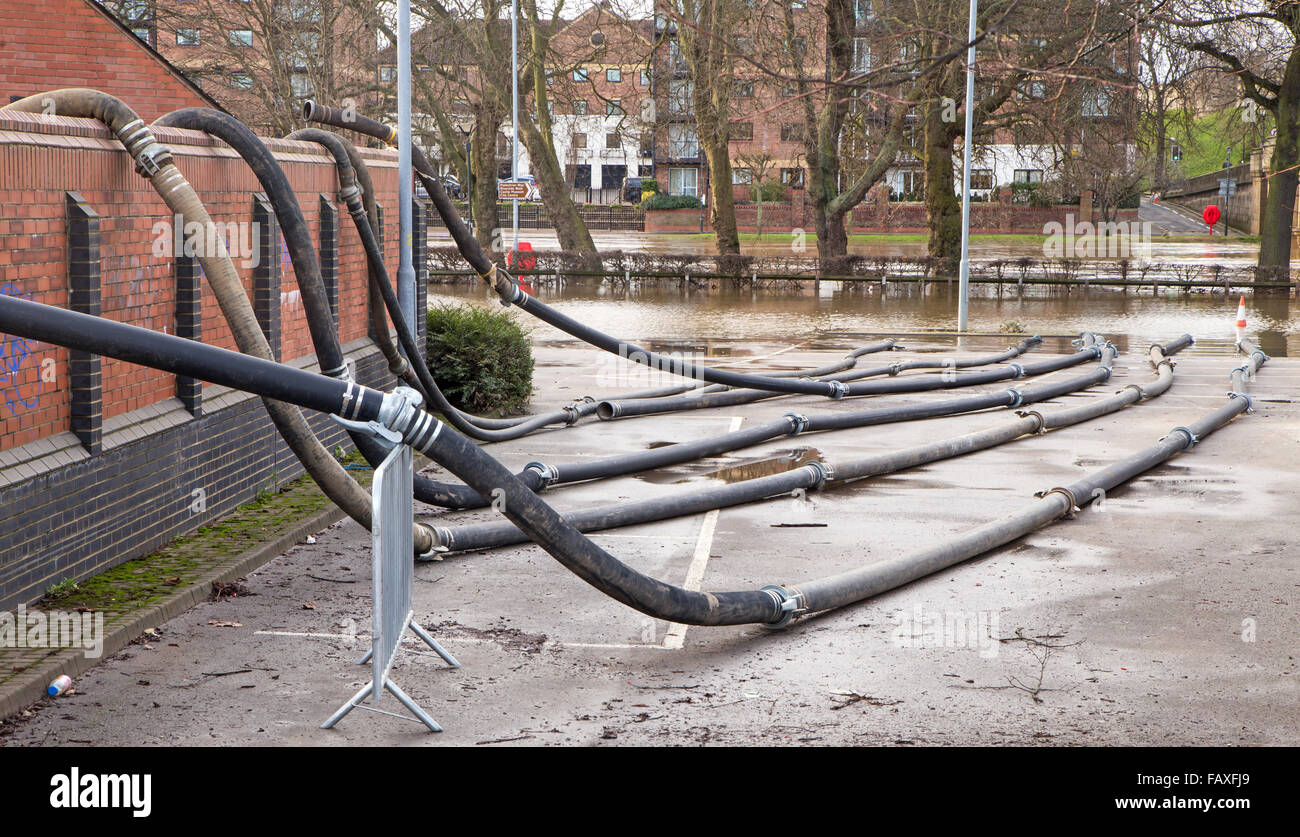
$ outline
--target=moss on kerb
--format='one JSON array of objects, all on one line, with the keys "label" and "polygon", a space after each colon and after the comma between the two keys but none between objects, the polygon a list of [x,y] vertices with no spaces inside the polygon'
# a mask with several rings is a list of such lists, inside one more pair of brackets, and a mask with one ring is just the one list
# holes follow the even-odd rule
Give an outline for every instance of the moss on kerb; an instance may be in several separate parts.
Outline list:
[{"label": "moss on kerb", "polygon": [[[331,503],[307,475],[286,484],[277,491],[265,491],[227,516],[176,540],[154,554],[131,560],[77,583],[62,583],[50,588],[37,606],[67,610],[81,608],[104,611],[108,620],[112,614],[132,611],[157,603],[202,576],[207,570],[273,539],[297,523],[329,507]],[[349,470],[360,483],[368,486],[371,476],[370,470]],[[346,464],[366,464],[355,451],[342,461]]]}]

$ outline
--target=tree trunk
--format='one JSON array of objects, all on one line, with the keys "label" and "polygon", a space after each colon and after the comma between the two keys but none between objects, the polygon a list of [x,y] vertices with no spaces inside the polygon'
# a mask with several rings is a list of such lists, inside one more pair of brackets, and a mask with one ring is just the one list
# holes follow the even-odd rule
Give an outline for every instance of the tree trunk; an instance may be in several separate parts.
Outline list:
[{"label": "tree trunk", "polygon": [[1270,163],[1272,174],[1267,180],[1266,202],[1261,227],[1261,238],[1257,274],[1259,281],[1289,281],[1292,229],[1298,179],[1296,166],[1300,161],[1300,45],[1291,52],[1278,94],[1275,113],[1277,129],[1276,142]]},{"label": "tree trunk", "polygon": [[940,107],[937,101],[927,110],[924,133],[925,150],[924,157],[924,198],[927,214],[928,236],[928,252],[936,272],[951,275],[956,272],[960,259],[961,237],[961,204],[955,193],[953,157],[953,134],[951,125],[942,121]]},{"label": "tree trunk", "polygon": [[472,188],[469,198],[473,203],[475,239],[486,250],[495,249],[500,246],[497,191],[496,135],[502,116],[491,109],[479,107],[475,111],[475,123],[471,134],[472,178]]},{"label": "tree trunk", "polygon": [[563,250],[579,254],[584,268],[590,270],[601,270],[602,261],[590,232],[569,195],[569,188],[563,172],[555,155],[553,144],[545,141],[535,125],[528,120],[520,119],[521,137],[529,153],[532,171],[537,183],[544,204],[548,209],[560,245]]},{"label": "tree trunk", "polygon": [[717,255],[740,254],[740,248],[735,211],[729,150],[725,141],[720,147],[717,143],[709,143],[705,150],[713,187],[709,210],[711,222],[716,238]]}]

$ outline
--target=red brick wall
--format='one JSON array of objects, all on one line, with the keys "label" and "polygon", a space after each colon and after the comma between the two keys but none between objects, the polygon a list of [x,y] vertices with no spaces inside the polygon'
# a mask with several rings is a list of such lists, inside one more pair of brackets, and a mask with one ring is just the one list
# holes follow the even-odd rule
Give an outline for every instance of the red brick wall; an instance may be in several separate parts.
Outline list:
[{"label": "red brick wall", "polygon": [[213,103],[195,90],[139,41],[120,28],[89,0],[0,0],[0,106],[15,98],[66,87],[90,87],[125,100],[148,122],[172,110],[194,106],[211,107]]},{"label": "red brick wall", "polygon": [[[77,191],[100,216],[102,310],[105,317],[161,331],[175,332],[173,260],[154,255],[155,224],[170,220],[169,212],[148,181],[137,175],[122,146],[96,121],[0,111],[0,290],[50,305],[68,306],[65,191]],[[0,451],[30,443],[70,428],[66,350],[0,335]],[[332,160],[315,144],[266,140],[283,167],[313,232],[319,234],[320,194],[328,195],[338,209],[340,342],[347,343],[368,335],[364,252],[345,205],[337,201],[338,180]],[[225,146],[198,132],[158,128],[155,135],[172,149],[179,169],[196,189],[215,221],[252,223],[252,194],[262,189],[247,165]],[[107,358],[101,362],[105,419],[175,396],[175,376]],[[313,354],[293,271],[282,250],[281,300],[282,358],[285,362]],[[390,225],[396,218],[396,153],[362,149]],[[203,342],[234,349],[234,342],[212,293],[203,286]],[[396,234],[388,236],[385,253],[391,274],[396,276]],[[253,274],[238,257],[234,263],[251,295]]]}]

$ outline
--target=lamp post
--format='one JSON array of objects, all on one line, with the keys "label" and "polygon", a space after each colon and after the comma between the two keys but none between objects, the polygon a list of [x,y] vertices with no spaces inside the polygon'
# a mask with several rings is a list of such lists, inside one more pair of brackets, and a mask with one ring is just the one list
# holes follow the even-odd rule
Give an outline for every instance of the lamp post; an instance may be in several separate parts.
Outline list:
[{"label": "lamp post", "polygon": [[958,332],[968,331],[968,307],[970,262],[969,245],[970,210],[970,179],[972,159],[975,45],[978,0],[970,0],[969,13],[966,89],[965,129],[963,147],[962,228],[959,288]]},{"label": "lamp post", "polygon": [[[412,252],[413,196],[411,133],[411,93],[410,0],[398,0],[398,123],[399,177],[399,264],[397,276],[398,296],[401,309],[409,327],[416,323],[416,291]],[[408,358],[411,363],[420,363],[420,358]]]},{"label": "lamp post", "polygon": [[[511,28],[512,42],[512,154],[511,180],[517,183],[519,178],[518,167],[519,154],[518,143],[519,115],[518,76],[518,0],[512,0],[512,24]],[[513,210],[513,248],[516,255],[512,259],[517,258],[519,247],[519,202],[517,196],[512,200]]]}]

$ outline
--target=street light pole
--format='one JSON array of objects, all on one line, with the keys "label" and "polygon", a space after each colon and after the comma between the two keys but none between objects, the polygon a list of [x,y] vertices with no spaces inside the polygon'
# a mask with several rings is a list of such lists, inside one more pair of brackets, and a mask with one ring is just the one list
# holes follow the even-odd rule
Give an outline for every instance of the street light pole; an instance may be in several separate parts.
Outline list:
[{"label": "street light pole", "polygon": [[966,332],[968,327],[970,255],[969,251],[970,219],[970,180],[972,159],[975,45],[978,0],[970,0],[969,13],[966,89],[965,131],[964,136],[963,153],[962,232],[959,289],[958,332]]},{"label": "street light pole", "polygon": [[[412,132],[411,93],[410,0],[399,0],[398,17],[398,113],[399,187],[399,264],[397,279],[399,304],[408,325],[413,327],[416,322],[416,291],[412,252],[413,194],[411,136]],[[421,362],[419,358],[408,358],[411,363]]]},{"label": "street light pole", "polygon": [[[512,107],[513,111],[512,122],[512,181],[517,182],[519,178],[518,167],[519,156],[518,141],[519,119],[518,74],[518,0],[512,0]],[[515,258],[518,259],[519,241],[519,202],[517,196],[512,200],[513,208],[513,234]]]}]

